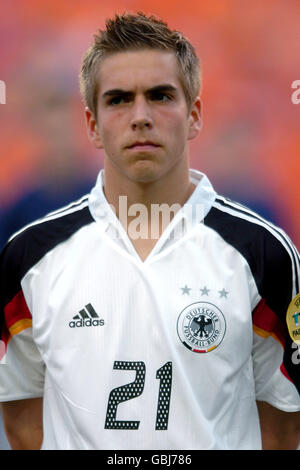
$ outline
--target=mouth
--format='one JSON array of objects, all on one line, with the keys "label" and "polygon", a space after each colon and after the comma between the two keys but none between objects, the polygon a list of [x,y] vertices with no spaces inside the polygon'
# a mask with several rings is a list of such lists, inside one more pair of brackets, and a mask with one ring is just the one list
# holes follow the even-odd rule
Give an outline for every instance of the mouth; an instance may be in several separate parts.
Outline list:
[{"label": "mouth", "polygon": [[150,141],[146,141],[144,142],[136,142],[126,148],[133,150],[144,150],[142,151],[152,150],[161,146]]}]

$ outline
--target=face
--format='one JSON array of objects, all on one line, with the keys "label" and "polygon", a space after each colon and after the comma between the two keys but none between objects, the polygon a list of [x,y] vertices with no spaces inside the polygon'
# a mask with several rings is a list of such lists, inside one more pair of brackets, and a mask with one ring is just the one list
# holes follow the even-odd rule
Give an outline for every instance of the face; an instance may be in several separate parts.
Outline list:
[{"label": "face", "polygon": [[189,111],[180,79],[178,65],[174,53],[156,50],[140,50],[116,53],[104,59],[100,66],[99,75],[98,102],[97,121],[87,108],[86,113],[86,119],[89,137],[96,147],[104,149],[104,168],[116,173],[135,182],[146,183],[156,181],[163,177],[175,167],[188,159],[188,140],[193,139],[198,133],[201,127],[200,118],[200,99],[198,98]]}]

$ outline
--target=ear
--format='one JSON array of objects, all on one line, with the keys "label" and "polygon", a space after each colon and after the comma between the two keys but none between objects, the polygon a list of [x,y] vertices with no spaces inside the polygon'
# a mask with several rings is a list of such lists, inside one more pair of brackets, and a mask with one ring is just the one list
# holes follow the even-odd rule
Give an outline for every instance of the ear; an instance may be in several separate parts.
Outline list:
[{"label": "ear", "polygon": [[191,108],[189,115],[189,127],[188,140],[192,140],[193,139],[197,136],[201,129],[202,125],[202,103],[200,97],[197,97]]},{"label": "ear", "polygon": [[103,148],[102,142],[99,131],[98,125],[96,120],[93,114],[87,106],[85,109],[85,119],[88,136],[89,139],[93,144],[96,148]]}]

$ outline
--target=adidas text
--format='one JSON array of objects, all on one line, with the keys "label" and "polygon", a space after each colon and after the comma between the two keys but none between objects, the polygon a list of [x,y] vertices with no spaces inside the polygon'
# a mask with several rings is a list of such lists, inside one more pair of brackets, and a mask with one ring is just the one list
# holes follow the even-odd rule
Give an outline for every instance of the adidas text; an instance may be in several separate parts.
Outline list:
[{"label": "adidas text", "polygon": [[80,319],[75,321],[74,320],[69,322],[69,327],[73,328],[78,327],[84,327],[99,326],[103,326],[104,324],[104,319],[90,319],[82,320],[84,319]]}]

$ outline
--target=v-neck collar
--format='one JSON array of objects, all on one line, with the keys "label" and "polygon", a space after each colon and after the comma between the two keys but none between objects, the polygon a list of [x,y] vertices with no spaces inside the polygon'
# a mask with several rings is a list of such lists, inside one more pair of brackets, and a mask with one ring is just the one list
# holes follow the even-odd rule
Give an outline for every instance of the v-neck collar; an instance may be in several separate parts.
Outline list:
[{"label": "v-neck collar", "polygon": [[197,170],[190,169],[190,181],[196,186],[192,194],[183,206],[176,214],[164,231],[145,260],[143,262],[136,251],[122,224],[116,215],[113,207],[107,201],[103,191],[105,174],[103,168],[99,173],[96,183],[89,196],[89,209],[100,230],[106,234],[119,248],[126,251],[128,255],[138,258],[139,262],[145,263],[163,250],[169,247],[198,224],[202,222],[211,208],[216,196],[216,194],[207,176]]}]

